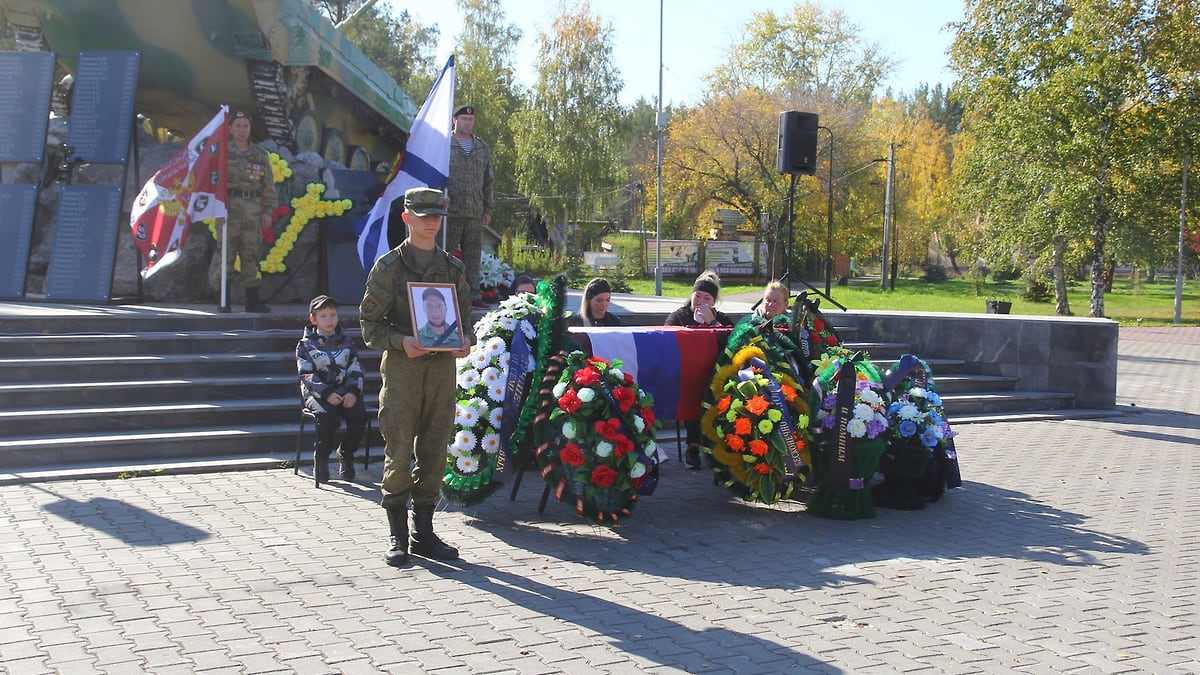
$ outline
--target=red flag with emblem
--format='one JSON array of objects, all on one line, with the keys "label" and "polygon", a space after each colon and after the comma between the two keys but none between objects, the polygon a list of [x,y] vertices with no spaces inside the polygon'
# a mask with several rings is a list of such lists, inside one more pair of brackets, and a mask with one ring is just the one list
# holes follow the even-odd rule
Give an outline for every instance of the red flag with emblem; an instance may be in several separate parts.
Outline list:
[{"label": "red flag with emblem", "polygon": [[136,198],[131,210],[131,225],[135,243],[146,263],[140,275],[146,278],[178,259],[192,224],[211,221],[219,226],[227,217],[227,193],[228,107],[222,106],[218,114],[181,150],[161,167],[145,185]]}]

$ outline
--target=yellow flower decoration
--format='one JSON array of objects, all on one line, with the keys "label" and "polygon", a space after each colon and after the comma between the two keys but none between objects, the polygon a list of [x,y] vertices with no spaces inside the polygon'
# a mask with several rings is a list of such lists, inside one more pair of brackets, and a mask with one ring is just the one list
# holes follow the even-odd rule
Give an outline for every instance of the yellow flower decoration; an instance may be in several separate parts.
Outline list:
[{"label": "yellow flower decoration", "polygon": [[[293,211],[285,230],[277,238],[265,258],[259,264],[260,272],[278,274],[286,271],[285,259],[294,247],[303,229],[314,217],[319,218],[340,216],[352,207],[352,203],[350,199],[332,200],[322,200],[321,196],[327,187],[321,183],[311,183],[306,186],[305,194],[301,197],[293,198],[291,204]],[[209,231],[215,239],[219,239],[214,220],[208,220]],[[240,271],[240,258],[235,258],[234,269]],[[272,165],[274,171],[275,163],[273,158]],[[285,167],[287,163],[280,159]],[[289,177],[291,172],[287,169]]]},{"label": "yellow flower decoration", "polygon": [[286,160],[282,159],[277,153],[269,153],[269,157],[272,171],[273,179],[275,183],[281,183],[293,175],[292,171]]},{"label": "yellow flower decoration", "polygon": [[295,245],[304,227],[314,218],[336,217],[341,215],[351,208],[352,203],[350,199],[332,200],[322,200],[321,196],[327,187],[321,183],[309,183],[306,187],[304,195],[292,199],[291,204],[293,212],[285,229],[279,236],[264,260],[260,264],[260,270],[269,273],[281,273],[287,270],[284,261]]}]

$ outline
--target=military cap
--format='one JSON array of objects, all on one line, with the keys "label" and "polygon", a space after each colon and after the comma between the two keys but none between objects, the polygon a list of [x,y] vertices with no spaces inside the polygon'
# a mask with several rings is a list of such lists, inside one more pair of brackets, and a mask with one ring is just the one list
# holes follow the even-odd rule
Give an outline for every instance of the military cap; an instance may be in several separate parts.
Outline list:
[{"label": "military cap", "polygon": [[406,190],[404,198],[404,209],[419,216],[436,215],[448,215],[444,202],[444,195],[441,190],[425,187],[417,187]]},{"label": "military cap", "polygon": [[465,105],[460,107],[454,112],[453,116],[456,117],[462,115],[475,115],[476,111],[474,107],[469,105]]}]

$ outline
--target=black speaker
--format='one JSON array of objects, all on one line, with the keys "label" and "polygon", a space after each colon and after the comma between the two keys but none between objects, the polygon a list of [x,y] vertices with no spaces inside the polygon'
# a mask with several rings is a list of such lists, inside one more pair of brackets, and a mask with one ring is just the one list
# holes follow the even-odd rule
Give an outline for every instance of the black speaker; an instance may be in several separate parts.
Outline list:
[{"label": "black speaker", "polygon": [[818,114],[793,111],[786,111],[779,114],[779,130],[777,154],[777,172],[786,174],[814,175],[816,170],[816,158],[819,118]]}]

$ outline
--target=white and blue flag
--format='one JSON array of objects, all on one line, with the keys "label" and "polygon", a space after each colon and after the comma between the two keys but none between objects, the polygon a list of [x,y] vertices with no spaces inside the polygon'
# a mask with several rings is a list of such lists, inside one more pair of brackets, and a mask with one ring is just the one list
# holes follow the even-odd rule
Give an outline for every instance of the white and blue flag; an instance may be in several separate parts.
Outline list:
[{"label": "white and blue flag", "polygon": [[408,136],[404,153],[394,176],[364,219],[356,224],[358,255],[364,270],[369,272],[375,261],[389,250],[388,237],[389,218],[392,202],[403,198],[405,191],[415,187],[446,188],[448,180],[455,79],[454,57],[451,56],[413,122]]}]

